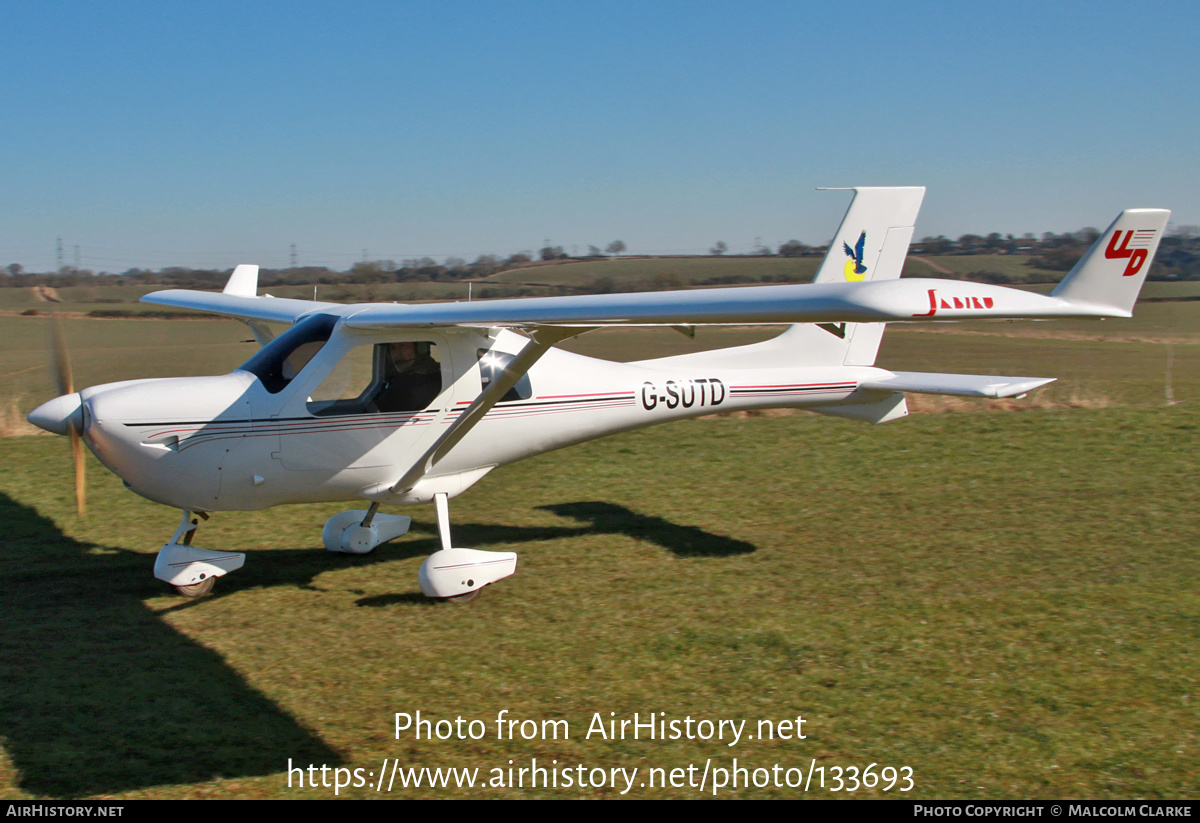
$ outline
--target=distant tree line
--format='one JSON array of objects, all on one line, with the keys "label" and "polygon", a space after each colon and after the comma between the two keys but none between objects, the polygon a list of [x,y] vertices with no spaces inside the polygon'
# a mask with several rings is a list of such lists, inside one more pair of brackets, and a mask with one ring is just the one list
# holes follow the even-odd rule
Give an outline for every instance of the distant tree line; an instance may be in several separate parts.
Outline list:
[{"label": "distant tree line", "polygon": [[[954,240],[941,236],[928,236],[910,244],[909,255],[921,256],[1021,254],[1027,256],[1025,265],[1042,270],[1068,272],[1101,234],[1095,227],[1086,227],[1077,231],[1060,234],[1045,231],[1040,238],[1029,232],[1018,238],[1011,234],[992,233],[987,235],[965,234]],[[1153,280],[1200,280],[1200,226],[1182,226],[1168,232],[1162,240],[1149,276]],[[828,246],[812,247],[791,239],[779,247],[778,254],[785,257],[799,257],[825,254]],[[976,272],[979,276],[971,279],[1003,279],[1000,275],[984,277],[988,272]],[[723,254],[714,248],[713,254]]]},{"label": "distant tree line", "polygon": [[[586,255],[571,256],[560,246],[545,245],[536,256],[528,250],[502,257],[485,253],[470,263],[459,257],[449,257],[440,263],[429,257],[402,260],[399,264],[391,260],[356,262],[348,271],[312,266],[260,270],[259,284],[263,286],[479,280],[510,269],[573,261],[599,260],[623,255],[627,250],[626,243],[616,239],[603,249],[591,244]],[[1068,271],[1101,233],[1092,226],[1075,232],[1014,235],[993,233],[987,235],[965,234],[953,241],[945,236],[926,236],[910,245],[911,256],[1023,254],[1027,266],[1048,271]],[[155,271],[135,267],[114,276],[98,276],[91,270],[66,266],[54,273],[28,273],[16,262],[0,269],[0,287],[99,285],[119,287],[129,284],[161,284],[179,288],[218,289],[224,286],[231,270],[168,267]],[[1172,230],[1163,238],[1149,278],[1155,280],[1200,280],[1200,226],[1182,226]],[[811,246],[791,239],[774,250],[760,244],[750,256],[813,257],[825,255],[828,245]],[[968,279],[1004,281],[1003,275],[981,271],[962,275]],[[732,276],[716,278],[711,283],[758,282],[759,278]],[[714,257],[729,257],[727,244],[720,240],[708,251]],[[616,282],[600,277],[593,288],[615,290]],[[663,285],[649,279],[644,284],[647,289]]]}]

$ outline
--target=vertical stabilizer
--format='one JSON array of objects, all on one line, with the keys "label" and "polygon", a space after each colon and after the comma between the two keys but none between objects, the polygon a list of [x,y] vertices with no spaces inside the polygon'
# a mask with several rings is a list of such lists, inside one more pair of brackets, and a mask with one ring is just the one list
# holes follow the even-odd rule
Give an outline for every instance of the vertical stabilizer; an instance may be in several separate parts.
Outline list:
[{"label": "vertical stabilizer", "polygon": [[866,282],[899,278],[925,191],[925,187],[855,187],[855,196],[833,239],[813,282]]},{"label": "vertical stabilizer", "polygon": [[247,297],[257,297],[257,283],[259,271],[259,265],[241,264],[235,267],[223,291],[224,294]]},{"label": "vertical stabilizer", "polygon": [[1170,216],[1170,211],[1161,209],[1130,209],[1122,212],[1107,230],[1078,262],[1053,292],[1052,296],[1062,298],[1072,303],[1093,307],[1110,316],[1130,316]]},{"label": "vertical stabilizer", "polygon": [[[925,187],[856,187],[854,198],[832,241],[813,282],[820,283],[868,282],[897,279],[901,274],[925,191]],[[817,352],[822,365],[873,365],[886,325],[882,323],[794,325],[778,339],[787,345],[809,352]]]}]

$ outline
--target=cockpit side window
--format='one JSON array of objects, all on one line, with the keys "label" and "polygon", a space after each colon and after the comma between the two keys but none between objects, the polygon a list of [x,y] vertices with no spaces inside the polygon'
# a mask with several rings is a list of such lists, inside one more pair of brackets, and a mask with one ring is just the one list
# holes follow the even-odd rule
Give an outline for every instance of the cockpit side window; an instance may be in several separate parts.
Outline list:
[{"label": "cockpit side window", "polygon": [[392,413],[423,410],[429,407],[441,393],[443,385],[442,368],[437,345],[430,341],[402,341],[361,346],[351,349],[312,392],[307,401],[308,411],[316,416]]},{"label": "cockpit side window", "polygon": [[372,403],[379,412],[393,412],[421,410],[429,407],[442,391],[442,374],[436,343],[421,341],[405,341],[380,345],[378,349],[377,362],[380,368],[379,375],[380,388]]},{"label": "cockpit side window", "polygon": [[[481,388],[486,389],[504,370],[513,359],[515,355],[495,350],[477,349],[481,381]],[[516,383],[498,402],[505,402],[529,399],[532,395],[532,390],[528,374],[524,374]]]},{"label": "cockpit side window", "polygon": [[320,314],[305,319],[282,334],[258,352],[239,368],[257,376],[269,393],[277,394],[293,380],[329,340],[338,321],[336,316]]}]

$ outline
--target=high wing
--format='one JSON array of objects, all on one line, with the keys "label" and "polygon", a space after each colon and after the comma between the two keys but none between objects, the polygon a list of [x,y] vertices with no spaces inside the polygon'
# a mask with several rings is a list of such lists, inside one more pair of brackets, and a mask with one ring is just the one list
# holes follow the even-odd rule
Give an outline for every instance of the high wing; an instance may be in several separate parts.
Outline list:
[{"label": "high wing", "polygon": [[563,326],[834,323],[849,322],[903,322],[1019,318],[1129,317],[1171,213],[1160,209],[1126,209],[1050,295],[967,281],[915,278],[661,292],[496,300],[479,302],[414,305],[374,305],[354,311],[345,321],[350,328],[384,328],[390,326]]},{"label": "high wing", "polygon": [[174,289],[150,293],[141,298],[141,302],[170,306],[239,318],[290,324],[312,313],[343,308],[341,304],[319,302],[288,298],[231,296],[223,293],[212,293],[189,290]]},{"label": "high wing", "polygon": [[[874,279],[863,282],[820,282],[792,285],[421,304],[362,304],[354,306],[257,296],[249,277],[236,274],[221,294],[182,290],[156,292],[143,297],[142,301],[218,313],[250,320],[292,322],[312,312],[326,311],[345,316],[347,327],[366,329],[450,327],[499,327],[645,325],[754,324],[920,322],[975,319],[1093,317],[1129,317],[1171,212],[1159,209],[1132,209],[1123,212],[1050,295],[980,283],[937,279]],[[886,232],[887,242],[874,257],[882,262],[902,261],[912,226],[906,233]]]},{"label": "high wing", "polygon": [[305,316],[317,312],[345,308],[340,304],[256,295],[259,266],[243,264],[236,267],[224,290],[218,293],[181,289],[164,290],[147,294],[141,298],[141,302],[177,307],[235,317],[249,321],[253,320],[282,323],[293,323]]}]

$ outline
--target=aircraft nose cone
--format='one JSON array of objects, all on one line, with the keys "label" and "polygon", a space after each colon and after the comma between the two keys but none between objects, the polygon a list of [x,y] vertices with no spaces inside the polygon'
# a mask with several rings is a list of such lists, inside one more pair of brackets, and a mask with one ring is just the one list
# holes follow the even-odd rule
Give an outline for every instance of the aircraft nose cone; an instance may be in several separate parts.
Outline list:
[{"label": "aircraft nose cone", "polygon": [[43,404],[31,412],[27,417],[28,422],[42,429],[56,434],[65,435],[73,428],[77,431],[82,431],[83,421],[82,399],[79,393],[72,393],[55,398]]}]

